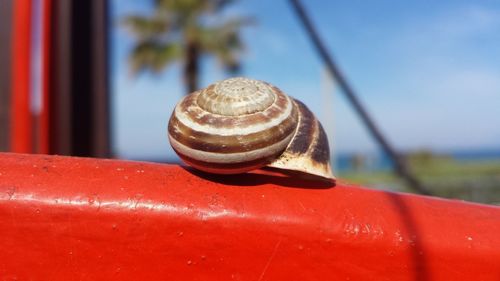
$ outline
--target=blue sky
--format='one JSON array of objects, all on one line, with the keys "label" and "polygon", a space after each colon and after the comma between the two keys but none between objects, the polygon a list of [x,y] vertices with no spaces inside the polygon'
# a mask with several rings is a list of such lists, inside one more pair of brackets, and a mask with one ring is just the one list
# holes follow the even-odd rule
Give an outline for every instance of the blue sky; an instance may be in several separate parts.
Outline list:
[{"label": "blue sky", "polygon": [[[322,36],[364,104],[391,142],[400,150],[431,149],[438,151],[500,149],[500,21],[500,3],[493,1],[331,1],[309,0],[304,2]],[[246,15],[255,17],[257,24],[247,28],[243,34],[247,47],[242,59],[244,68],[242,75],[267,81],[306,103],[317,115],[327,130],[334,150],[339,153],[363,153],[377,151],[377,147],[332,81],[328,77],[305,34],[286,1],[243,0],[226,12],[227,16]],[[118,23],[120,17],[132,13],[148,13],[151,9],[150,1],[114,0],[112,4],[112,70],[114,150],[121,158],[175,158],[166,136],[167,122],[173,107],[183,94],[179,65],[175,65],[157,76],[145,74],[135,77],[130,75],[126,59],[134,40]],[[227,77],[216,61],[206,59],[203,63],[202,87]]]}]

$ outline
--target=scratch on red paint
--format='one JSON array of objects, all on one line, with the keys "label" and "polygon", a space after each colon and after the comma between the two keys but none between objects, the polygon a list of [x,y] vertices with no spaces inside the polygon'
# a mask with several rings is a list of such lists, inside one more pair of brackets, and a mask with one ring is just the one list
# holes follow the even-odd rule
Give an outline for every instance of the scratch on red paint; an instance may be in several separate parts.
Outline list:
[{"label": "scratch on red paint", "polygon": [[263,269],[263,270],[258,280],[259,281],[261,281],[263,278],[269,266],[274,258],[281,243],[283,238],[280,238],[280,239],[276,244],[272,253],[268,261]]}]

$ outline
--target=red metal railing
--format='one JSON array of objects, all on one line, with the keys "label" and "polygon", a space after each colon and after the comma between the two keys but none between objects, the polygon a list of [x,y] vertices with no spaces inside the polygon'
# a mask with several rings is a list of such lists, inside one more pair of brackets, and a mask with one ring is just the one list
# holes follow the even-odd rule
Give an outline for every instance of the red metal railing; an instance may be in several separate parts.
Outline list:
[{"label": "red metal railing", "polygon": [[11,122],[10,131],[10,135],[11,151],[16,152],[27,153],[32,152],[32,116],[30,108],[30,76],[31,66],[30,61],[31,57],[30,53],[31,37],[31,15],[32,5],[31,1],[25,0],[21,0],[13,2],[12,48],[12,58],[11,73],[12,77],[11,114],[10,118]]},{"label": "red metal railing", "polygon": [[0,154],[0,277],[12,280],[184,280],[500,280],[500,207],[372,190],[341,183],[334,187],[261,172],[225,177],[200,174],[178,166],[121,161],[36,155]]}]

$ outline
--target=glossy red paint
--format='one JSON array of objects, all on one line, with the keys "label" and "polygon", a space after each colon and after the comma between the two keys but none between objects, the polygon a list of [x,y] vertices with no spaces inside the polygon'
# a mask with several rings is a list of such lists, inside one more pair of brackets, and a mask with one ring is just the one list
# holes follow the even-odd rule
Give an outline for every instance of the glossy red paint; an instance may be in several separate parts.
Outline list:
[{"label": "glossy red paint", "polygon": [[11,118],[10,124],[11,151],[16,152],[27,153],[32,152],[32,115],[30,109],[30,68],[31,16],[31,0],[17,0],[13,2],[12,48],[12,63],[11,67],[12,75]]},{"label": "glossy red paint", "polygon": [[327,280],[500,280],[500,208],[496,207],[427,197],[377,191],[341,183],[334,187],[263,172],[231,176],[210,176],[173,165],[36,155],[0,154],[0,276],[7,280]]}]

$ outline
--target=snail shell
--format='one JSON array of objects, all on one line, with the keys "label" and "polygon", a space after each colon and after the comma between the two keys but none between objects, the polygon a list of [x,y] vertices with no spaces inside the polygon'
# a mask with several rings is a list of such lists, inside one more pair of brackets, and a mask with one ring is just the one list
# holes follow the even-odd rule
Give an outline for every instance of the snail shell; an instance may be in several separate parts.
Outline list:
[{"label": "snail shell", "polygon": [[334,179],[330,165],[330,154],[326,135],[321,125],[309,109],[302,103],[289,97],[276,87],[265,82],[243,78],[231,78],[211,85],[204,89],[195,92],[183,98],[176,106],[169,121],[168,132],[170,143],[175,151],[184,162],[200,170],[212,173],[225,174],[233,174],[245,172],[265,166],[301,172],[328,179]]}]

